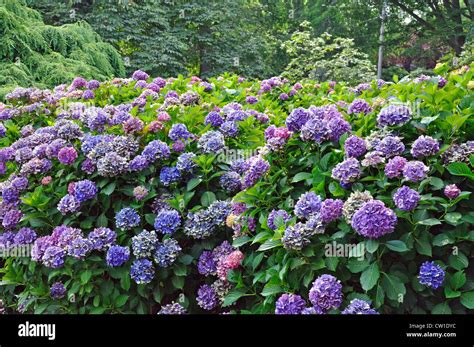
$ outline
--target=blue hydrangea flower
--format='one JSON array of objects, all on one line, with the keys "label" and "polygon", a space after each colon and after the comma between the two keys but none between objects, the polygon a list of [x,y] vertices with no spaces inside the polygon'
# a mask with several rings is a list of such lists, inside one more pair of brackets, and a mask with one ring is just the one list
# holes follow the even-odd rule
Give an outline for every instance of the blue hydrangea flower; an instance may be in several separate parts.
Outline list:
[{"label": "blue hydrangea flower", "polygon": [[168,134],[168,136],[172,141],[176,141],[180,139],[184,139],[185,140],[192,137],[192,134],[190,133],[185,125],[181,123],[175,123],[177,124],[173,124]]},{"label": "blue hydrangea flower", "polygon": [[117,238],[117,234],[112,230],[108,228],[104,227],[100,227],[95,229],[89,233],[88,238],[92,243],[94,249],[99,251],[103,251],[110,247],[115,242]]},{"label": "blue hydrangea flower", "polygon": [[179,181],[181,177],[181,172],[177,169],[179,168],[166,166],[161,169],[160,174],[160,179],[161,183],[165,186],[168,186],[175,182]]},{"label": "blue hydrangea flower", "polygon": [[153,162],[158,159],[164,159],[169,157],[170,155],[170,151],[169,147],[166,143],[159,140],[153,140],[146,145],[142,152],[142,154],[148,161]]},{"label": "blue hydrangea flower", "polygon": [[368,314],[370,315],[375,314],[379,314],[379,313],[370,307],[370,304],[363,300],[359,299],[353,299],[350,303],[341,313],[342,314],[359,314],[357,315]]},{"label": "blue hydrangea flower", "polygon": [[162,315],[180,315],[187,314],[187,312],[185,308],[178,303],[173,302],[169,304],[162,306],[160,310],[157,314]]},{"label": "blue hydrangea flower", "polygon": [[237,123],[234,121],[226,121],[220,126],[220,130],[224,135],[224,136],[233,138],[237,136],[239,132],[239,129]]},{"label": "blue hydrangea flower", "polygon": [[415,158],[419,158],[426,157],[434,155],[438,153],[440,148],[439,146],[439,142],[435,139],[429,136],[424,136],[422,135],[417,138],[413,144],[411,149],[411,153]]},{"label": "blue hydrangea flower", "polygon": [[132,238],[132,250],[135,257],[140,258],[148,258],[152,257],[158,242],[155,231],[149,231],[143,230],[141,233],[133,237]]},{"label": "blue hydrangea flower", "polygon": [[42,257],[42,261],[45,266],[47,267],[54,268],[58,268],[63,266],[64,264],[66,254],[65,250],[59,247],[55,246],[49,246],[45,251]]},{"label": "blue hydrangea flower", "polygon": [[197,166],[197,164],[194,160],[194,158],[197,158],[195,154],[191,152],[187,152],[180,155],[177,160],[176,167],[180,172],[185,173],[189,173],[193,171]]},{"label": "blue hydrangea flower", "polygon": [[422,264],[420,268],[419,276],[418,276],[420,284],[425,285],[431,288],[435,289],[439,288],[442,284],[444,280],[445,276],[445,271],[439,265],[432,261],[432,262],[427,261]]},{"label": "blue hydrangea flower", "polygon": [[64,297],[66,293],[66,289],[63,283],[61,282],[55,282],[50,288],[50,294],[53,299],[60,299]]},{"label": "blue hydrangea flower", "polygon": [[210,125],[209,124],[214,127],[217,127],[221,125],[221,124],[225,122],[218,112],[212,111],[210,112],[209,112],[204,121],[205,126],[206,125]]},{"label": "blue hydrangea flower", "polygon": [[366,153],[367,149],[367,145],[365,140],[354,135],[348,137],[345,142],[344,145],[345,152],[348,157],[352,157],[356,158],[361,156]]},{"label": "blue hydrangea flower", "polygon": [[288,129],[291,131],[295,132],[300,131],[304,124],[310,119],[310,115],[309,113],[306,109],[302,108],[295,108],[290,114],[287,118],[285,122]]},{"label": "blue hydrangea flower", "polygon": [[370,200],[364,204],[361,208],[356,211],[352,218],[352,226],[358,234],[368,238],[376,239],[386,234],[393,232],[397,223],[397,216],[392,210],[386,207],[382,201],[378,200]]},{"label": "blue hydrangea flower", "polygon": [[181,218],[177,210],[172,210],[162,209],[157,215],[154,225],[155,229],[163,234],[172,234],[178,229],[181,224]]},{"label": "blue hydrangea flower", "polygon": [[157,244],[156,249],[154,255],[154,260],[159,266],[164,268],[168,267],[174,263],[182,249],[181,248],[176,240],[172,239],[167,239],[162,242]]},{"label": "blue hydrangea flower", "polygon": [[229,171],[221,176],[219,180],[220,186],[225,190],[229,192],[235,192],[240,190],[242,185],[241,181],[241,177],[238,173],[233,171]]},{"label": "blue hydrangea flower", "polygon": [[93,199],[96,195],[98,191],[96,186],[94,182],[91,181],[86,179],[87,180],[82,180],[75,183],[74,188],[74,196],[79,202],[83,202],[90,199]]},{"label": "blue hydrangea flower", "polygon": [[390,105],[382,109],[377,117],[377,122],[379,127],[388,126],[402,125],[410,120],[412,115],[411,111],[407,106],[401,105]]},{"label": "blue hydrangea flower", "polygon": [[88,254],[92,251],[93,247],[92,242],[88,239],[82,237],[78,237],[71,241],[71,244],[67,247],[68,253],[68,255],[81,260],[84,260]]},{"label": "blue hydrangea flower", "polygon": [[423,162],[419,161],[411,161],[407,162],[403,169],[403,177],[412,182],[418,182],[423,180],[426,176],[429,170],[429,169]]},{"label": "blue hydrangea flower", "polygon": [[196,299],[199,306],[205,310],[211,310],[215,308],[218,304],[218,297],[216,292],[212,286],[205,284],[198,289],[198,294]]},{"label": "blue hydrangea flower", "polygon": [[208,131],[202,135],[198,141],[198,148],[204,153],[220,153],[225,147],[225,141],[224,137],[222,133],[218,131]]},{"label": "blue hydrangea flower", "polygon": [[401,155],[405,149],[405,146],[399,137],[395,136],[386,136],[376,145],[375,149],[380,152],[383,153],[386,158],[390,158],[396,156]]},{"label": "blue hydrangea flower", "polygon": [[280,219],[283,225],[287,223],[291,220],[291,216],[284,210],[279,209],[281,210],[272,210],[269,215],[267,221],[267,225],[271,230],[275,230],[278,228],[275,224],[275,219]]},{"label": "blue hydrangea flower", "polygon": [[214,255],[212,251],[206,250],[204,250],[199,258],[197,266],[198,266],[198,272],[202,275],[206,276],[211,275],[216,275],[217,269],[217,265],[214,259]]},{"label": "blue hydrangea flower", "polygon": [[116,220],[116,224],[117,228],[124,230],[129,230],[139,225],[140,223],[140,217],[136,211],[132,208],[128,207],[124,208],[117,213],[115,218]]},{"label": "blue hydrangea flower", "polygon": [[146,259],[136,259],[132,264],[130,270],[130,274],[132,279],[138,284],[146,284],[151,282],[155,274],[155,270],[153,264],[150,260]]},{"label": "blue hydrangea flower", "polygon": [[358,179],[362,174],[359,161],[355,158],[349,158],[335,166],[332,171],[332,178],[333,178],[344,184],[348,184],[352,183]]},{"label": "blue hydrangea flower", "polygon": [[107,265],[113,267],[117,267],[121,266],[128,261],[128,260],[130,256],[130,251],[129,247],[124,247],[116,245],[113,245],[108,249],[106,257],[106,261]]}]

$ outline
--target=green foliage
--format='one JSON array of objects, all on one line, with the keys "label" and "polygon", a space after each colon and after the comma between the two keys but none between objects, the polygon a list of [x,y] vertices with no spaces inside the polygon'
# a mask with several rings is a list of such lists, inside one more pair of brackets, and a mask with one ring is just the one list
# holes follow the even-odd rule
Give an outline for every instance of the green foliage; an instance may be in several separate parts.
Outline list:
[{"label": "green foliage", "polygon": [[97,79],[102,80],[124,74],[124,68],[120,56],[114,48],[101,40],[86,21],[57,27],[43,24],[40,13],[25,6],[22,2],[15,0],[8,1],[2,0],[0,4],[0,60],[0,99],[14,87],[32,85],[40,87],[51,87],[58,84],[69,82],[76,76],[81,76],[88,79]]},{"label": "green foliage", "polygon": [[324,33],[320,37],[314,38],[311,33],[311,28],[308,22],[302,22],[300,30],[293,33],[290,40],[286,41],[282,46],[291,59],[282,76],[284,76],[293,80],[298,80],[304,78],[309,78],[319,81],[336,80],[348,82],[354,84],[374,78],[374,68],[368,59],[367,55],[361,52],[355,47],[352,39],[340,38],[333,38],[329,33]]}]

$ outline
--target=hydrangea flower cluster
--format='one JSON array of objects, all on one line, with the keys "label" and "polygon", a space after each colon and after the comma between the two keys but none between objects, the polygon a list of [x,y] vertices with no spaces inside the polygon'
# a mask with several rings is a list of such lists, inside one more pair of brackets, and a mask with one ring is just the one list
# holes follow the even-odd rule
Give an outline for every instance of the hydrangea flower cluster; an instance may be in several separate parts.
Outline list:
[{"label": "hydrangea flower cluster", "polygon": [[379,200],[370,200],[364,204],[353,214],[351,225],[357,233],[365,237],[375,239],[379,238],[384,235],[393,232],[397,223],[397,216],[391,209],[387,208],[383,202]]},{"label": "hydrangea flower cluster", "polygon": [[445,276],[445,271],[441,267],[441,266],[432,261],[432,262],[427,261],[422,264],[419,271],[419,276],[418,276],[420,284],[425,285],[428,287],[435,289],[439,288],[443,283]]},{"label": "hydrangea flower cluster", "polygon": [[231,211],[230,203],[223,201],[214,201],[207,209],[203,209],[195,213],[189,213],[184,224],[184,232],[186,235],[195,239],[202,239],[211,236],[219,227],[223,227],[226,219]]}]

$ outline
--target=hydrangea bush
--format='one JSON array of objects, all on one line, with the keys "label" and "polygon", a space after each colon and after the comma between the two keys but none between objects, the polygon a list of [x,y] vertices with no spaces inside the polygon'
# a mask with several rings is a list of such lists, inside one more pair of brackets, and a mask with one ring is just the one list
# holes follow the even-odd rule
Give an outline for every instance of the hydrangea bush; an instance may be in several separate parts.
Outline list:
[{"label": "hydrangea bush", "polygon": [[[317,83],[308,79],[295,84],[279,76],[258,82],[227,74],[204,82],[197,77],[155,78],[138,69],[131,78],[100,82],[77,78],[69,85],[59,85],[54,90],[16,89],[0,107],[0,174],[0,223],[1,277],[0,302],[7,312],[50,313],[156,313],[160,314],[213,313],[342,314],[421,313],[464,313],[474,309],[473,259],[474,219],[472,192],[474,155],[472,108],[472,72],[468,67],[450,73],[441,65],[431,77],[391,82],[375,81],[353,86],[335,82]],[[19,257],[12,252],[23,250]]]}]

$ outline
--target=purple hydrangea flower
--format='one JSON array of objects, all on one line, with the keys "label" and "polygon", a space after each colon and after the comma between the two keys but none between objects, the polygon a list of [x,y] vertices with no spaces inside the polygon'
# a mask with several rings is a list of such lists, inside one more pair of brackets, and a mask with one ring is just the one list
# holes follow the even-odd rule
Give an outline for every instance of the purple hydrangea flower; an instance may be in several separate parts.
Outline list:
[{"label": "purple hydrangea flower", "polygon": [[402,174],[405,167],[408,161],[404,158],[399,156],[395,156],[395,157],[390,159],[386,165],[384,170],[385,174],[388,178],[394,178],[398,177]]},{"label": "purple hydrangea flower", "polygon": [[154,231],[148,232],[150,231],[144,230],[141,233],[133,237],[132,238],[132,250],[135,257],[140,258],[144,258],[151,257],[155,251],[158,240]]},{"label": "purple hydrangea flower", "polygon": [[85,100],[89,100],[95,98],[95,95],[93,91],[88,89],[83,92],[82,97]]},{"label": "purple hydrangea flower", "polygon": [[98,89],[100,86],[100,82],[96,80],[90,80],[87,85],[87,89],[88,88],[92,90]]},{"label": "purple hydrangea flower", "polygon": [[442,284],[444,280],[445,276],[445,271],[439,265],[432,261],[432,262],[427,261],[423,263],[420,267],[418,279],[420,284],[425,285],[431,288],[435,289],[439,288]]},{"label": "purple hydrangea flower", "polygon": [[58,268],[63,266],[64,264],[66,254],[65,250],[59,247],[55,246],[49,246],[44,252],[42,259],[43,264],[47,267],[54,268]]},{"label": "purple hydrangea flower", "polygon": [[382,201],[378,200],[372,200],[367,202],[359,209],[355,213],[352,218],[352,226],[358,234],[368,238],[376,239],[386,234],[393,232],[397,223],[397,218],[395,213],[390,209],[386,207]]},{"label": "purple hydrangea flower", "polygon": [[191,152],[187,152],[180,155],[177,160],[176,167],[179,171],[185,173],[189,173],[193,171],[197,166],[197,163],[192,159],[197,158],[195,154]]},{"label": "purple hydrangea flower", "polygon": [[371,308],[369,303],[363,300],[359,299],[353,299],[350,303],[341,313],[342,314],[359,314],[357,315],[366,314],[378,314],[378,312]]},{"label": "purple hydrangea flower", "polygon": [[344,145],[345,152],[348,157],[352,157],[356,158],[361,156],[366,153],[367,149],[367,145],[365,140],[361,138],[354,135],[348,137],[345,142]]},{"label": "purple hydrangea flower", "polygon": [[404,178],[405,178],[412,182],[418,182],[426,178],[429,169],[423,162],[419,161],[408,161],[403,170],[403,174]]},{"label": "purple hydrangea flower", "polygon": [[270,164],[266,160],[259,156],[256,156],[249,159],[249,169],[245,173],[243,179],[243,185],[246,189],[252,186],[266,173],[267,173],[270,168]]},{"label": "purple hydrangea flower", "polygon": [[350,158],[336,165],[332,171],[332,178],[333,178],[345,184],[349,184],[357,180],[360,176],[362,172],[361,171],[360,164],[358,160],[354,158]]},{"label": "purple hydrangea flower", "polygon": [[153,256],[155,261],[159,266],[164,268],[168,267],[174,263],[182,249],[181,248],[176,240],[172,239],[167,239],[162,242],[157,244],[155,252]]},{"label": "purple hydrangea flower", "polygon": [[88,238],[92,243],[93,249],[100,251],[104,251],[116,242],[117,236],[116,232],[108,228],[104,227],[95,228],[90,234],[89,232]]},{"label": "purple hydrangea flower", "polygon": [[215,275],[217,271],[217,265],[214,259],[214,257],[213,252],[208,250],[204,250],[199,258],[197,266],[198,266],[198,272],[202,275],[206,276],[211,275]]},{"label": "purple hydrangea flower", "polygon": [[221,125],[221,124],[225,122],[218,112],[212,111],[210,112],[209,112],[204,121],[205,126],[206,125],[210,125],[209,124],[214,127],[217,127]]},{"label": "purple hydrangea flower", "polygon": [[55,282],[50,288],[50,294],[53,299],[60,299],[64,297],[66,293],[66,289],[63,283],[61,282]]},{"label": "purple hydrangea flower", "polygon": [[320,211],[319,210],[321,220],[325,223],[328,223],[333,221],[336,220],[342,216],[342,211],[344,203],[342,200],[338,199],[327,199],[322,202],[321,206]]},{"label": "purple hydrangea flower", "polygon": [[205,310],[211,310],[215,308],[218,304],[218,298],[217,294],[215,290],[212,286],[205,284],[198,289],[198,294],[196,299],[199,306]]},{"label": "purple hydrangea flower", "polygon": [[177,169],[179,168],[166,166],[161,169],[160,174],[160,181],[164,186],[168,186],[175,182],[179,181],[181,177],[181,172]]},{"label": "purple hydrangea flower", "polygon": [[132,279],[138,284],[146,284],[151,282],[155,274],[155,270],[153,264],[150,260],[146,259],[136,259],[132,264],[130,270],[130,274]]},{"label": "purple hydrangea flower", "polygon": [[198,148],[204,153],[220,153],[225,147],[225,141],[224,137],[222,133],[218,131],[208,131],[199,138],[198,144]]},{"label": "purple hydrangea flower", "polygon": [[429,136],[423,136],[423,135],[418,137],[415,141],[412,146],[411,151],[412,156],[416,158],[420,158],[434,155],[438,153],[440,148],[437,140]]},{"label": "purple hydrangea flower", "polygon": [[347,112],[348,114],[359,113],[364,113],[365,115],[371,112],[372,110],[371,106],[370,105],[366,100],[362,99],[355,99],[350,105]]},{"label": "purple hydrangea flower", "polygon": [[239,132],[239,129],[237,123],[234,121],[226,121],[220,126],[220,130],[224,135],[224,136],[233,138],[237,136]]},{"label": "purple hydrangea flower", "polygon": [[307,121],[301,128],[301,132],[300,136],[303,141],[311,141],[319,144],[329,139],[330,135],[330,130],[327,122],[320,119],[314,118]]},{"label": "purple hydrangea flower", "polygon": [[461,191],[455,184],[450,184],[445,187],[444,192],[445,196],[449,198],[449,199],[453,199],[457,198],[460,195]]},{"label": "purple hydrangea flower", "polygon": [[181,218],[177,210],[170,210],[162,209],[157,215],[154,224],[155,229],[163,234],[172,234],[178,229],[181,224]]},{"label": "purple hydrangea flower", "polygon": [[140,223],[140,217],[136,211],[132,208],[126,207],[128,208],[124,208],[117,213],[115,217],[116,223],[117,228],[125,230],[129,230],[139,225]]},{"label": "purple hydrangea flower", "polygon": [[67,165],[72,165],[76,159],[77,159],[78,155],[76,151],[73,147],[63,147],[58,153],[58,159],[62,164]]},{"label": "purple hydrangea flower", "polygon": [[303,310],[306,306],[306,302],[304,300],[301,296],[294,294],[288,294],[284,293],[286,294],[281,295],[276,302],[275,314],[301,314]]},{"label": "purple hydrangea flower", "polygon": [[142,80],[146,80],[150,77],[149,76],[146,72],[140,70],[136,70],[132,75],[132,79],[136,80],[137,81]]},{"label": "purple hydrangea flower", "polygon": [[395,204],[400,210],[407,211],[413,210],[417,205],[421,197],[418,192],[406,186],[403,186],[397,190],[393,196],[393,200]]},{"label": "purple hydrangea flower", "polygon": [[159,140],[153,140],[147,144],[142,153],[143,156],[147,158],[150,162],[154,162],[158,159],[165,159],[169,157],[170,155],[170,150],[167,144],[166,143]]},{"label": "purple hydrangea flower", "polygon": [[93,250],[93,245],[91,241],[89,239],[81,237],[78,237],[74,239],[68,247],[68,255],[78,259],[84,260],[89,253]]},{"label": "purple hydrangea flower", "polygon": [[383,108],[380,112],[377,118],[377,122],[379,127],[401,125],[407,122],[411,119],[411,110],[407,106],[401,105],[390,105]]},{"label": "purple hydrangea flower", "polygon": [[87,180],[82,180],[75,183],[74,187],[74,191],[73,195],[79,202],[83,202],[87,200],[91,199],[95,197],[98,191],[96,186],[94,182],[91,181],[86,179]]},{"label": "purple hydrangea flower", "polygon": [[160,310],[157,314],[162,315],[182,315],[187,314],[186,310],[183,306],[178,303],[172,302],[174,303],[166,304],[168,305],[163,305]]},{"label": "purple hydrangea flower", "polygon": [[267,221],[267,225],[271,230],[275,230],[278,228],[275,224],[275,219],[280,219],[280,220],[283,225],[287,223],[291,220],[291,216],[284,210],[279,209],[281,210],[272,210],[269,215]]},{"label": "purple hydrangea flower", "polygon": [[29,228],[21,228],[18,232],[14,237],[13,242],[16,245],[24,245],[33,243],[36,240],[37,236],[36,232],[33,229]]},{"label": "purple hydrangea flower", "polygon": [[242,185],[241,181],[241,177],[238,173],[233,171],[229,171],[221,176],[219,180],[221,187],[225,190],[229,192],[235,192],[240,190]]},{"label": "purple hydrangea flower", "polygon": [[405,146],[399,137],[393,136],[387,136],[382,139],[376,146],[376,150],[383,153],[386,158],[390,158],[396,156],[401,155],[405,149]]},{"label": "purple hydrangea flower", "polygon": [[72,84],[73,89],[74,88],[78,88],[85,87],[87,86],[87,82],[84,78],[80,77],[77,77],[73,80]]},{"label": "purple hydrangea flower", "polygon": [[281,93],[279,97],[280,100],[284,101],[288,100],[289,97],[288,94],[284,93]]},{"label": "purple hydrangea flower", "polygon": [[320,210],[322,202],[321,197],[317,195],[313,192],[307,192],[309,193],[302,194],[296,204],[294,210],[295,215],[301,218],[308,218],[316,213]]},{"label": "purple hydrangea flower", "polygon": [[254,104],[258,102],[258,101],[257,97],[253,96],[247,96],[246,99],[246,103],[250,104]]},{"label": "purple hydrangea flower", "polygon": [[312,304],[316,307],[320,308],[324,312],[337,308],[341,305],[342,301],[342,287],[341,283],[338,279],[331,275],[324,274],[319,277],[313,282],[312,287],[309,292],[309,298]]},{"label": "purple hydrangea flower", "polygon": [[77,198],[70,194],[67,194],[60,200],[57,206],[58,210],[62,213],[61,214],[65,215],[69,213],[74,213],[78,211],[80,207],[80,202]]},{"label": "purple hydrangea flower", "polygon": [[294,132],[299,131],[300,131],[304,124],[309,120],[310,116],[309,112],[306,109],[302,108],[295,108],[286,119],[286,125],[289,130]]},{"label": "purple hydrangea flower", "polygon": [[185,125],[181,123],[175,123],[177,124],[173,124],[168,134],[168,136],[172,141],[176,141],[180,139],[184,139],[185,140],[194,136],[190,133]]},{"label": "purple hydrangea flower", "polygon": [[130,251],[129,247],[124,247],[116,245],[112,245],[107,251],[106,260],[107,265],[113,267],[117,267],[121,266],[128,261],[128,260],[130,256]]},{"label": "purple hydrangea flower", "polygon": [[328,127],[330,131],[330,140],[334,142],[338,142],[342,135],[346,133],[350,133],[352,129],[350,123],[341,117],[336,117],[334,118],[329,120],[328,125]]}]

